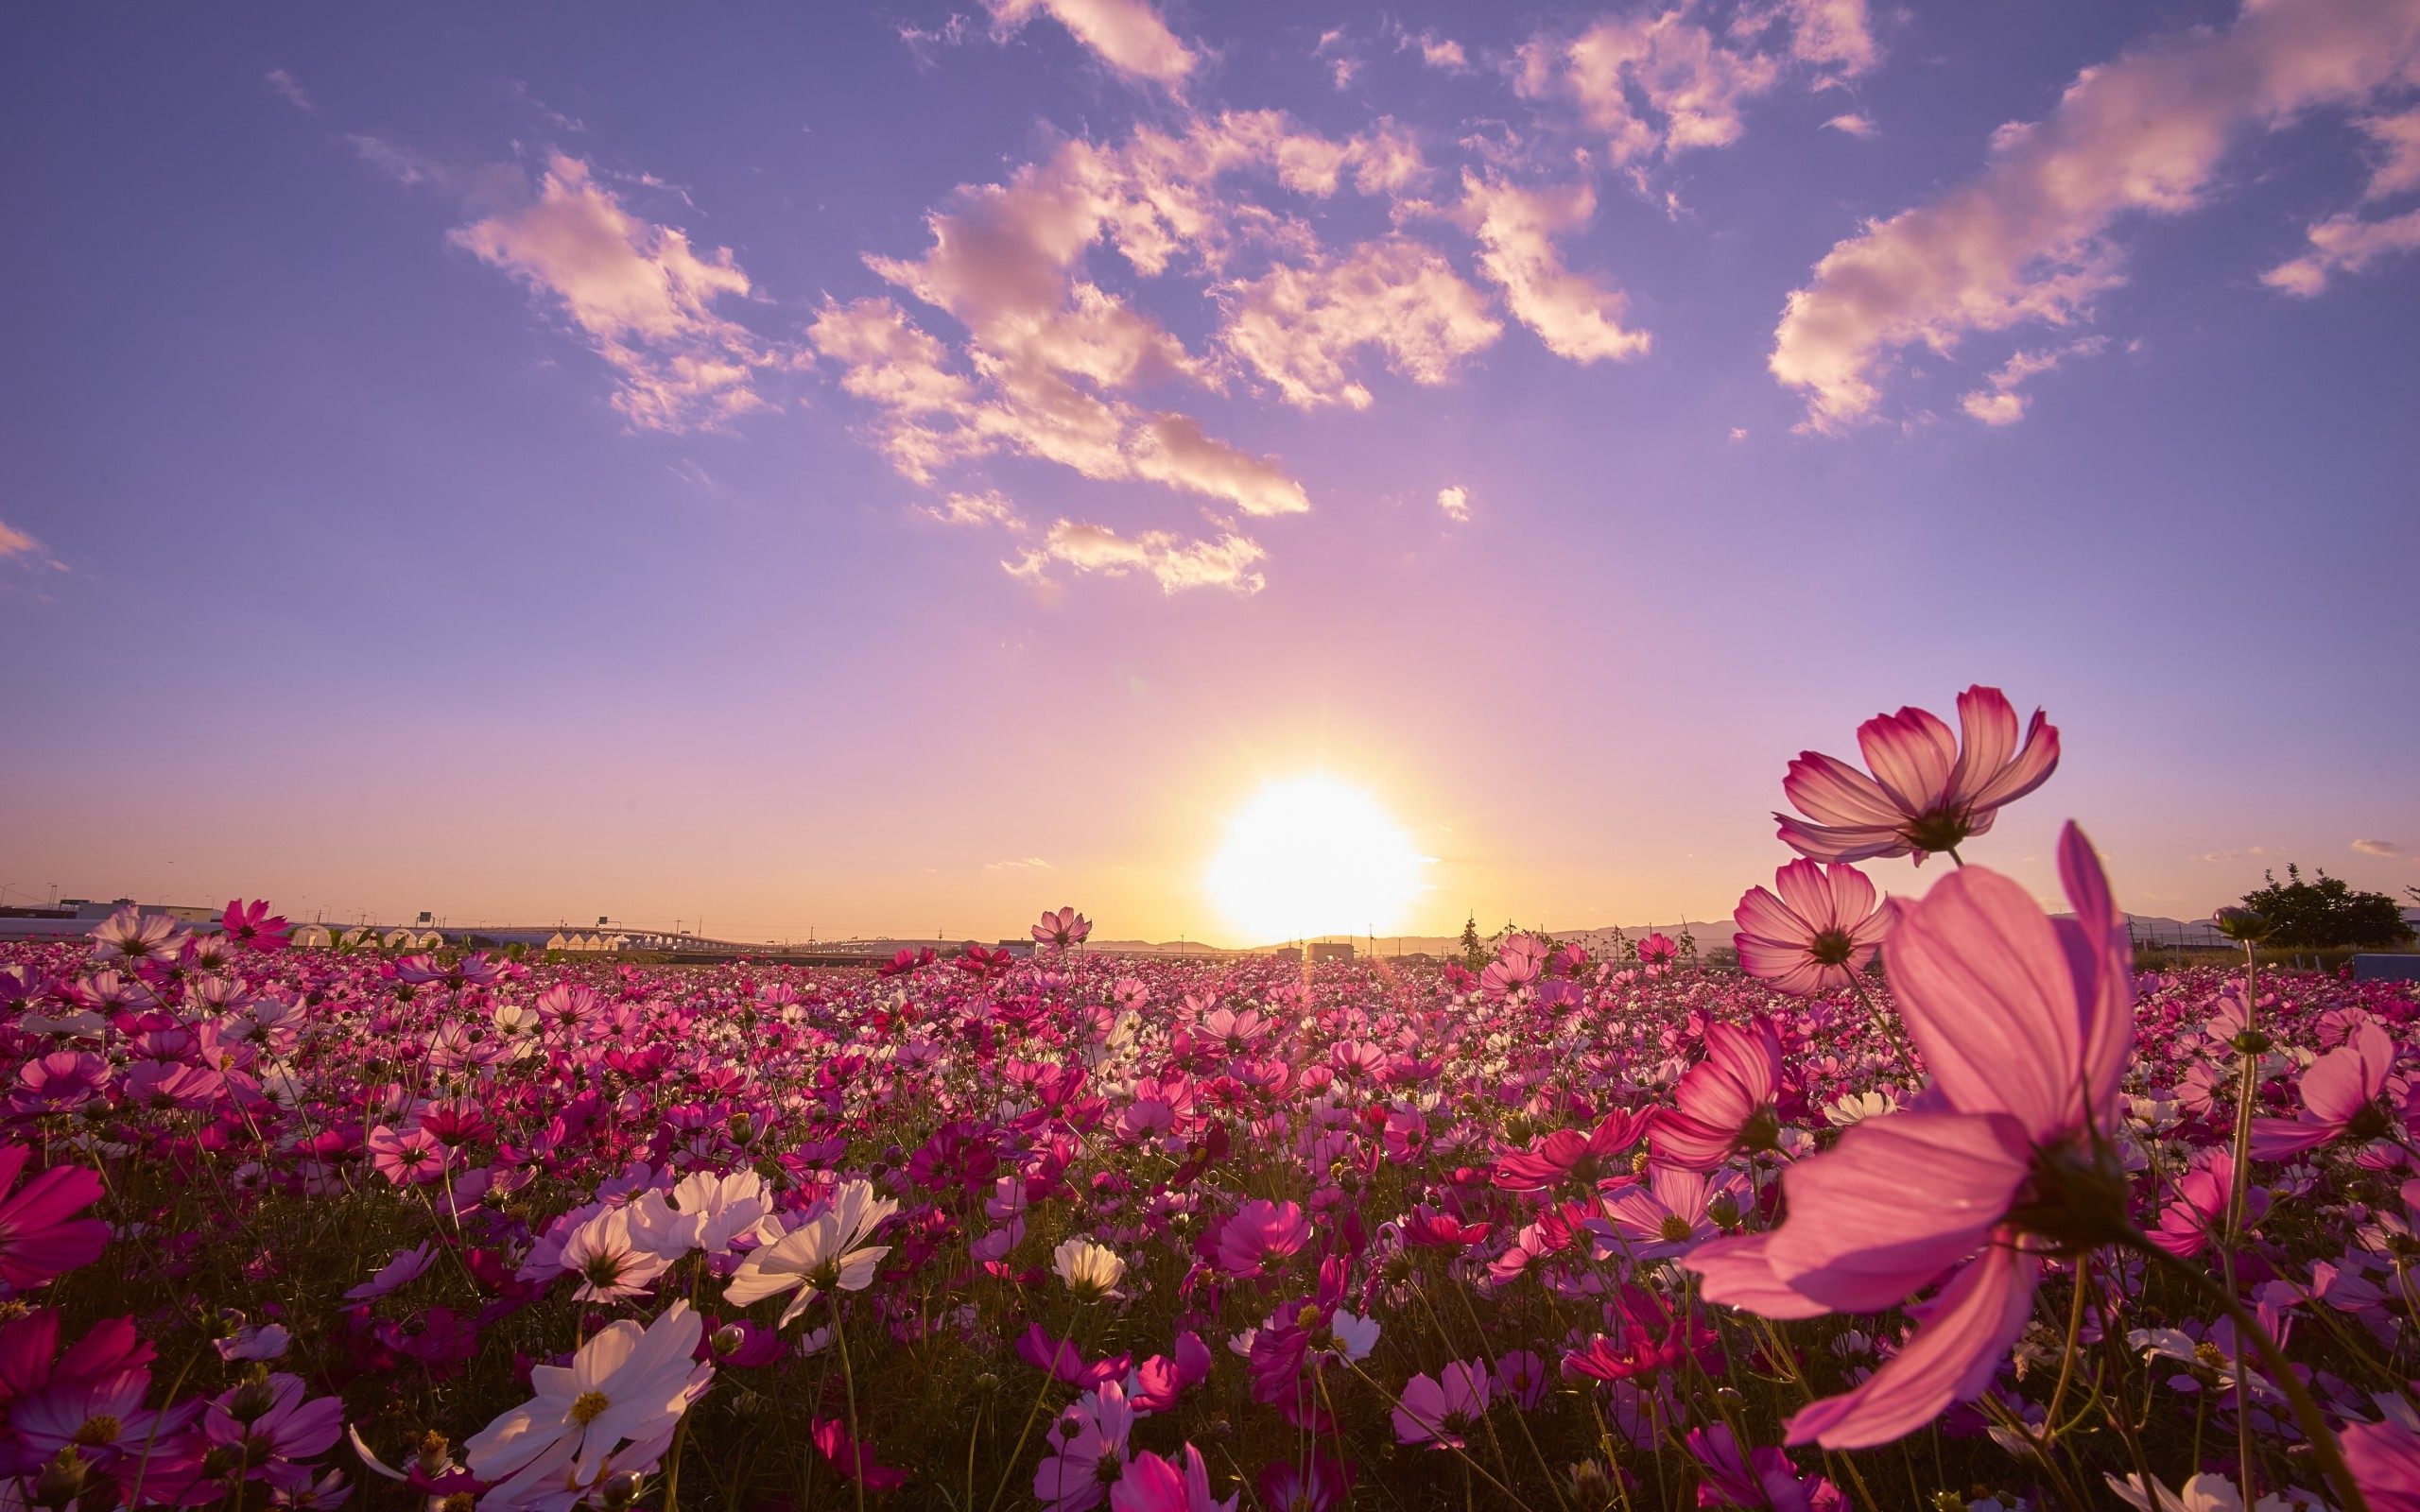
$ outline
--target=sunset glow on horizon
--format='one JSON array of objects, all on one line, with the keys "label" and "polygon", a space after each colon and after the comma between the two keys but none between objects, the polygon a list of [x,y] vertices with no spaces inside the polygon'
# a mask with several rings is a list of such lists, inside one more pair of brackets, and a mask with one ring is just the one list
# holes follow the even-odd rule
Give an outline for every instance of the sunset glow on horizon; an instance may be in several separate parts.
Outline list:
[{"label": "sunset glow on horizon", "polygon": [[[2420,559],[2418,6],[2389,0],[1881,8],[1848,0],[1359,8],[1130,0],[912,0],[880,7],[618,14],[573,28],[539,9],[173,11],[28,6],[0,20],[0,148],[18,192],[0,297],[14,360],[0,380],[0,898],[270,899],[298,919],[679,924],[735,938],[1016,936],[1040,907],[1080,904],[1107,938],[1260,943],[1314,930],[1451,936],[1467,916],[1563,929],[1720,918],[1776,865],[1775,783],[1804,747],[1852,756],[1861,720],[1986,682],[2057,721],[2072,760],[1996,834],[1999,866],[2048,899],[2060,822],[2083,815],[2135,911],[2197,919],[2292,862],[2391,893],[2420,882],[2411,562]],[[1204,881],[1262,784],[1321,771],[1384,809],[1355,843],[1373,874],[1298,900]]]}]

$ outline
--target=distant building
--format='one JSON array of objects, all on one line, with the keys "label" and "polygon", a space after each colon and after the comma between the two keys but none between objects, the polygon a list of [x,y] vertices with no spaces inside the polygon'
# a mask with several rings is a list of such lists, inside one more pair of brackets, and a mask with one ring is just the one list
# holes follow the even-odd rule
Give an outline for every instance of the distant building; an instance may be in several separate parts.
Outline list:
[{"label": "distant building", "polygon": [[1308,946],[1309,959],[1313,963],[1354,960],[1356,953],[1355,946],[1350,942],[1313,942]]},{"label": "distant building", "polygon": [[1303,959],[1303,953],[1299,948],[1288,946],[1278,948],[1270,952],[1270,955],[1278,961],[1299,965]]},{"label": "distant building", "polygon": [[1037,942],[1028,936],[1024,938],[1002,938],[998,943],[999,950],[1016,958],[1030,958],[1035,954]]}]

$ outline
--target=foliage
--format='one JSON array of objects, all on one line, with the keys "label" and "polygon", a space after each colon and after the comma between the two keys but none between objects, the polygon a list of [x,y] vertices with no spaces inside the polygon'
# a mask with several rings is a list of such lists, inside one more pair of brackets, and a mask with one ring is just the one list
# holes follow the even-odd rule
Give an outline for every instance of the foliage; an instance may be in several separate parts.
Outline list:
[{"label": "foliage", "polygon": [[2289,864],[2287,883],[2279,884],[2272,871],[2265,874],[2266,885],[2244,895],[2241,901],[2269,926],[2264,942],[2273,947],[2329,948],[2342,946],[2388,946],[2411,941],[2414,932],[2404,922],[2399,906],[2391,895],[2353,889],[2346,882],[2319,869],[2316,881],[2305,881],[2297,866]]}]

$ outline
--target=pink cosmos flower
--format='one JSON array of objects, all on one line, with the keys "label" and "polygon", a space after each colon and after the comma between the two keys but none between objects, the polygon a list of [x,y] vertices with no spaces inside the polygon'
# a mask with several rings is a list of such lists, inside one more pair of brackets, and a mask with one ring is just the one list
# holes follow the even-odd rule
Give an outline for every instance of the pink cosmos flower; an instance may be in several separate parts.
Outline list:
[{"label": "pink cosmos flower", "polygon": [[1051,1512],[1084,1512],[1101,1504],[1108,1486],[1122,1476],[1134,1416],[1118,1383],[1109,1381],[1077,1400],[1055,1424],[1050,1436],[1051,1453],[1038,1466],[1032,1485],[1035,1497]]},{"label": "pink cosmos flower", "polygon": [[1660,932],[1651,933],[1637,944],[1637,957],[1640,963],[1651,972],[1659,972],[1669,966],[1679,954],[1679,947],[1670,937]]},{"label": "pink cosmos flower", "polygon": [[1739,1151],[1772,1148],[1779,1129],[1774,1105],[1782,1072],[1781,1045],[1777,1030],[1771,1021],[1759,1015],[1743,1027],[1720,1022],[1710,1026],[1705,1037],[1705,1058],[1685,1074],[1675,1091],[1675,1107],[1659,1114],[1651,1138],[1656,1160],[1687,1170],[1712,1170]]},{"label": "pink cosmos flower", "polygon": [[1782,839],[1808,858],[1828,863],[1914,854],[1919,865],[1927,853],[1953,850],[1969,837],[1990,831],[1998,809],[2039,787],[2054,772],[2060,754],[2058,732],[2037,709],[2020,747],[2015,712],[2001,691],[1976,684],[1958,696],[1962,744],[1935,714],[1912,707],[1875,717],[1860,727],[1857,735],[1873,777],[1831,756],[1806,750],[1789,765],[1784,793],[1806,817],[1775,813]]},{"label": "pink cosmos flower", "polygon": [[1495,959],[1482,971],[1479,981],[1483,995],[1492,999],[1500,999],[1532,983],[1543,973],[1548,953],[1544,943],[1528,935],[1514,935],[1505,941]]},{"label": "pink cosmos flower", "polygon": [[233,1451],[246,1477],[291,1486],[310,1478],[295,1462],[312,1459],[332,1448],[339,1435],[344,1422],[343,1400],[332,1396],[305,1400],[306,1383],[298,1376],[278,1372],[263,1383],[237,1386],[211,1400],[204,1413],[200,1428],[205,1442]]},{"label": "pink cosmos flower", "polygon": [[[110,1240],[110,1229],[106,1221],[73,1216],[100,1198],[105,1189],[96,1175],[85,1167],[61,1164],[49,1168],[0,1199],[0,1280],[16,1289],[31,1288],[96,1260]],[[11,1189],[32,1152],[27,1145],[0,1146],[0,1193]]]},{"label": "pink cosmos flower", "polygon": [[435,1252],[435,1242],[425,1242],[416,1247],[399,1250],[367,1281],[352,1288],[343,1294],[346,1301],[366,1302],[389,1294],[424,1273],[432,1262]]},{"label": "pink cosmos flower", "polygon": [[1184,1447],[1183,1467],[1148,1451],[1137,1454],[1110,1491],[1111,1512],[1236,1512],[1240,1495],[1219,1500],[1211,1493],[1206,1464],[1200,1451],[1188,1442]]},{"label": "pink cosmos flower", "polygon": [[1848,988],[1874,957],[1890,927],[1890,908],[1878,902],[1874,884],[1854,867],[1837,864],[1827,868],[1801,858],[1776,870],[1774,891],[1755,886],[1743,895],[1734,914],[1739,931],[1733,936],[1742,972],[1764,980],[1779,991],[1798,996]]},{"label": "pink cosmos flower", "polygon": [[879,1464],[865,1441],[851,1437],[841,1418],[815,1419],[809,1434],[818,1451],[848,1479],[877,1491],[891,1489],[905,1484],[908,1477],[907,1470]]},{"label": "pink cosmos flower", "polygon": [[1262,1505],[1286,1512],[1338,1512],[1346,1505],[1356,1475],[1353,1466],[1328,1457],[1323,1447],[1314,1450],[1307,1463],[1291,1456],[1270,1463],[1256,1481]]},{"label": "pink cosmos flower", "polygon": [[120,909],[91,933],[97,956],[104,960],[143,964],[173,961],[181,952],[187,936],[173,917],[165,914],[142,915],[132,907]]},{"label": "pink cosmos flower", "polygon": [[1567,1180],[1589,1186],[1629,1175],[1616,1159],[1649,1136],[1656,1117],[1652,1108],[1634,1112],[1616,1108],[1586,1134],[1573,1129],[1559,1129],[1544,1137],[1530,1151],[1507,1153],[1497,1159],[1491,1178],[1498,1189],[1516,1192],[1542,1192]]},{"label": "pink cosmos flower", "polygon": [[2383,1137],[2393,1125],[2385,1099],[2396,1055],[2394,1039],[2376,1021],[2367,1021],[2355,1030],[2344,1045],[2321,1056],[2304,1074],[2298,1088],[2304,1108],[2297,1119],[2255,1118],[2253,1155],[2259,1160],[2283,1160],[2347,1136],[2364,1142]]},{"label": "pink cosmos flower", "polygon": [[1762,1509],[1767,1512],[1845,1512],[1851,1503],[1839,1488],[1821,1476],[1802,1483],[1797,1469],[1780,1449],[1767,1447],[1745,1452],[1726,1423],[1690,1430],[1685,1444],[1703,1470],[1697,1500],[1701,1508],[1739,1507]]},{"label": "pink cosmos flower", "polygon": [[289,923],[283,916],[269,916],[268,902],[257,900],[248,904],[239,899],[230,901],[222,916],[222,928],[227,938],[255,951],[272,953],[285,949],[289,943]]},{"label": "pink cosmos flower", "polygon": [[382,1125],[371,1132],[366,1142],[374,1168],[397,1186],[424,1184],[441,1179],[446,1163],[446,1152],[441,1142],[425,1130],[417,1127],[401,1131]]},{"label": "pink cosmos flower", "polygon": [[1091,921],[1069,905],[1057,910],[1044,912],[1039,922],[1031,928],[1032,937],[1038,942],[1064,949],[1086,939],[1093,929]]},{"label": "pink cosmos flower", "polygon": [[2420,1512],[2420,1428],[2413,1425],[2411,1410],[2397,1399],[2381,1396],[2378,1402],[2388,1415],[2379,1422],[2348,1426],[2340,1432],[2340,1443],[2346,1465],[2374,1512]]},{"label": "pink cosmos flower", "polygon": [[1220,1268],[1234,1277],[1258,1276],[1266,1263],[1297,1253],[1310,1238],[1310,1228],[1299,1204],[1289,1200],[1281,1203],[1257,1198],[1244,1203],[1219,1231],[1218,1258]]},{"label": "pink cosmos flower", "polygon": [[1736,1197],[1737,1173],[1718,1183],[1702,1172],[1659,1163],[1651,1165],[1646,1185],[1632,1185],[1601,1198],[1605,1217],[1590,1220],[1588,1227],[1605,1239],[1599,1253],[1625,1252],[1637,1260],[1662,1259],[1684,1253],[1699,1243],[1713,1237],[1716,1231],[1708,1211],[1717,1194]]},{"label": "pink cosmos flower", "polygon": [[[2222,1147],[2213,1150],[2178,1181],[2175,1199],[2163,1206],[2156,1228],[2146,1236],[2169,1252],[2184,1259],[2200,1252],[2207,1244],[2214,1229],[2223,1226],[2232,1195],[2234,1170],[2233,1153]],[[2271,1200],[2266,1188],[2255,1187],[2246,1193],[2246,1220],[2248,1225],[2265,1214]]]},{"label": "pink cosmos flower", "polygon": [[1952,1401],[1973,1400],[1990,1383],[2029,1315],[2044,1249],[2105,1243],[2124,1234],[2127,1187],[2110,1141],[2124,1107],[2118,1089],[2133,1044],[2131,951],[2124,926],[2089,841],[2070,823],[2060,839],[2059,868],[2075,918],[2050,919],[2014,881],[1973,867],[1952,874],[1905,915],[1889,946],[1889,966],[1909,1029],[1933,1075],[1925,1108],[1866,1119],[1845,1132],[1834,1148],[1792,1166],[1784,1177],[1789,1217],[1778,1229],[1705,1244],[1681,1263],[1702,1274],[1703,1297],[1775,1318],[1880,1310],[1941,1281],[1933,1299],[1910,1310],[1921,1325],[1907,1346],[1852,1391],[1810,1404],[1789,1420],[1788,1441],[1848,1450],[1892,1441],[1930,1420]]},{"label": "pink cosmos flower", "polygon": [[1413,1377],[1406,1385],[1391,1417],[1400,1444],[1428,1443],[1440,1448],[1461,1449],[1487,1410],[1493,1396],[1493,1384],[1485,1360],[1450,1362],[1434,1379],[1424,1373]]}]

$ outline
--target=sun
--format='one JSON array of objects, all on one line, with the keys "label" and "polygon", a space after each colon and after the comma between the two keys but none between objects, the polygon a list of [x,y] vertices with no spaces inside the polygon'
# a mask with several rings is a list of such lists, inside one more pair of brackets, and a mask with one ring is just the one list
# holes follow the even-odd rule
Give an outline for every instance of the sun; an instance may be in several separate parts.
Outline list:
[{"label": "sun", "polygon": [[1228,823],[1226,839],[1208,868],[1207,892],[1231,923],[1248,933],[1251,945],[1337,935],[1390,932],[1399,927],[1424,887],[1427,860],[1370,793],[1321,773],[1270,782]]}]

